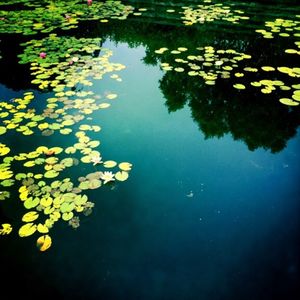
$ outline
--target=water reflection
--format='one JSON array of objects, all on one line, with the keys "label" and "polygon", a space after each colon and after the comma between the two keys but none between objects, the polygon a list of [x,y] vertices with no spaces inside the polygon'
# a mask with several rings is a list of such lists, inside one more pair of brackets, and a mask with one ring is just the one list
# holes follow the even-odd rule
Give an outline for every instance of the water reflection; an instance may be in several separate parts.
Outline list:
[{"label": "water reflection", "polygon": [[[175,299],[193,298],[196,294],[202,299],[218,299],[222,290],[227,300],[235,296],[250,299],[255,292],[258,299],[274,299],[279,295],[288,300],[287,295],[298,293],[297,284],[299,277],[296,246],[291,246],[291,240],[296,242],[297,214],[297,195],[298,190],[295,180],[298,168],[286,168],[283,174],[280,159],[274,177],[265,170],[280,156],[262,156],[263,168],[253,160],[253,169],[246,168],[247,159],[227,160],[242,149],[220,148],[215,144],[200,154],[208,143],[199,144],[194,156],[184,153],[189,159],[183,161],[181,149],[175,154],[176,143],[170,145],[171,151],[151,147],[148,136],[142,134],[130,140],[130,135],[126,136],[126,148],[140,148],[135,178],[120,194],[107,193],[106,197],[97,197],[100,201],[99,214],[90,219],[99,221],[98,227],[82,226],[73,241],[69,232],[54,231],[56,245],[41,264],[40,257],[34,256],[32,248],[21,247],[14,241],[8,246],[3,247],[4,253],[10,253],[19,263],[13,261],[9,269],[17,268],[25,276],[20,286],[29,294],[33,294],[31,282],[36,282],[37,293],[64,293],[63,298],[97,298],[122,299],[126,293],[130,299],[161,299],[168,295]],[[166,111],[172,112],[187,106],[191,107],[192,117],[206,137],[221,136],[229,132],[237,139],[243,140],[251,149],[263,147],[274,152],[280,151],[294,134],[299,124],[299,108],[282,106],[272,95],[263,95],[253,87],[248,94],[232,89],[232,80],[219,80],[215,86],[207,86],[201,78],[192,78],[184,73],[168,72],[162,74],[159,86],[165,98]],[[104,41],[110,39],[116,43],[125,42],[132,47],[143,45],[147,50],[143,61],[148,65],[158,65],[163,57],[154,51],[164,46],[173,49],[183,46],[193,50],[196,46],[211,45],[220,49],[233,48],[240,52],[253,54],[256,65],[271,64],[288,65],[287,58],[281,55],[283,43],[279,38],[274,44],[248,30],[249,26],[235,26],[227,25],[221,28],[213,24],[203,27],[179,27],[180,21],[163,19],[161,15],[154,19],[132,18],[127,23],[111,22],[107,24],[85,23],[77,30],[65,32],[68,36],[102,37]],[[3,53],[1,82],[14,89],[34,89],[27,66],[18,65],[16,57],[22,50],[16,38],[3,37],[2,42]],[[178,130],[173,135],[165,129],[156,144],[165,145],[170,141],[177,141]],[[207,193],[197,193],[197,182],[202,182],[204,177],[206,181]],[[119,124],[117,118],[109,124],[117,123],[115,132],[118,137],[110,145],[120,145]],[[179,178],[184,180],[183,201],[180,197],[182,191],[176,184]],[[27,271],[29,266],[37,276],[29,282]],[[12,135],[17,151],[27,151],[19,148],[20,141]],[[229,153],[226,162],[217,156],[222,152]],[[282,216],[287,206],[295,214]],[[158,133],[163,119],[155,119]],[[298,159],[288,161],[289,165],[297,166]],[[22,143],[24,148],[33,148],[26,138],[27,143]],[[150,127],[145,115],[142,119],[146,126]],[[0,218],[6,218],[6,206]],[[9,208],[13,216],[17,210],[13,207]],[[274,275],[273,268],[284,274]],[[143,168],[143,163],[146,159],[149,168]],[[156,182],[148,180],[154,173]],[[143,99],[141,90],[140,95],[135,103]],[[234,295],[227,297],[229,288]],[[271,220],[278,225],[274,230]],[[256,157],[247,152],[247,158]],[[52,270],[65,272],[64,276]],[[60,142],[69,140],[62,136]],[[281,184],[283,189],[273,189]],[[54,282],[62,288],[59,292]],[[190,147],[197,144],[194,139]],[[167,158],[162,165],[161,158]],[[142,287],[137,292],[136,286]]]},{"label": "water reflection", "polygon": [[[282,94],[277,91],[269,95],[262,94],[259,89],[251,88],[243,92],[237,91],[232,88],[237,79],[217,80],[216,85],[208,87],[201,78],[188,76],[187,72],[179,73],[173,71],[165,73],[158,84],[166,100],[165,104],[169,112],[173,112],[187,105],[191,108],[192,117],[206,137],[221,137],[230,132],[234,139],[241,140],[245,142],[250,150],[261,148],[268,149],[272,152],[281,151],[286,145],[289,139],[295,136],[300,120],[300,111],[298,107],[283,106],[278,100]],[[251,21],[236,25],[223,23],[221,28],[218,22],[200,26],[183,26],[178,18],[170,18],[165,9],[170,6],[179,4],[173,1],[159,4],[160,10],[149,9],[147,13],[148,19],[142,16],[138,18],[132,17],[128,19],[125,27],[118,21],[111,21],[106,25],[93,22],[85,22],[77,29],[65,33],[70,36],[101,37],[104,41],[109,39],[117,43],[126,42],[130,47],[145,46],[146,52],[144,63],[150,65],[157,65],[163,61],[171,62],[171,56],[157,54],[155,50],[165,47],[172,49],[183,46],[192,50],[199,46],[204,47],[208,45],[218,49],[234,49],[239,52],[246,53],[252,55],[251,66],[259,68],[264,65],[285,66],[295,67],[300,64],[299,56],[283,55],[283,49],[293,46],[294,41],[279,38],[271,42],[255,32],[256,28],[262,28],[264,21],[270,19],[273,15],[266,14],[263,19],[263,11],[260,10],[261,23]],[[19,39],[9,36],[3,36],[0,45],[3,58],[0,62],[0,68],[7,71],[0,73],[0,82],[15,90],[34,89],[28,67],[18,63],[17,55],[23,51],[19,43],[28,39],[23,37]],[[252,74],[248,81],[255,80],[268,79],[268,74]],[[289,78],[289,83],[297,83],[297,78]],[[250,9],[246,12],[250,15],[254,12]],[[285,10],[279,10],[283,17]],[[129,1],[135,5],[137,1]]]}]

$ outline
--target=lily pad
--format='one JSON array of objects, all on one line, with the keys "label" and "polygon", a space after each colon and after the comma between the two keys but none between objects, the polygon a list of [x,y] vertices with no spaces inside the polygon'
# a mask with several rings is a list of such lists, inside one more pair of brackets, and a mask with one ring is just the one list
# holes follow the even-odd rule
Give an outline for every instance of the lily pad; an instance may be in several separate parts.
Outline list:
[{"label": "lily pad", "polygon": [[120,171],[115,174],[115,178],[119,181],[124,181],[128,179],[128,173],[124,171]]},{"label": "lily pad", "polygon": [[30,212],[29,212],[24,215],[23,214],[22,221],[25,222],[31,222],[35,220],[39,217],[39,215],[36,211],[32,211]]},{"label": "lily pad", "polygon": [[33,223],[28,223],[24,225],[23,225],[19,230],[18,232],[20,237],[27,237],[35,233],[36,229],[37,229],[37,225],[36,225]]},{"label": "lily pad", "polygon": [[52,240],[50,236],[48,235],[44,235],[42,236],[37,239],[37,243],[36,244],[39,250],[43,252],[50,248],[52,244]]}]

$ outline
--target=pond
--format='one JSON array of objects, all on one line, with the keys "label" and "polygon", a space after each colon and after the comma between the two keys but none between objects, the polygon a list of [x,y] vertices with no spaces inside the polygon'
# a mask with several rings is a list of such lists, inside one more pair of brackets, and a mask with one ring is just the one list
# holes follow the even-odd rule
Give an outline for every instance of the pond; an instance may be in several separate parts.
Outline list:
[{"label": "pond", "polygon": [[59,1],[11,0],[0,2],[0,207],[1,299],[21,298],[28,299],[53,298],[57,299],[154,300],[233,300],[292,300],[300,298],[300,155],[300,8],[297,1],[259,1],[255,2],[202,0],[154,1],[89,1],[73,0]]}]

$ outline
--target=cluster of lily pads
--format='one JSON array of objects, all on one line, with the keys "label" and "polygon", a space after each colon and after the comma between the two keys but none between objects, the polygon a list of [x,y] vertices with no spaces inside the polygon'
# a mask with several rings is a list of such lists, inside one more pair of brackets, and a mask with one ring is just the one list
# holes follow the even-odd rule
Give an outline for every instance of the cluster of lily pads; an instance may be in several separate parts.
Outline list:
[{"label": "cluster of lily pads", "polygon": [[[100,95],[96,95],[91,91],[84,91],[80,90],[81,86],[92,86],[91,78],[100,79],[107,73],[111,73],[110,77],[118,81],[122,80],[116,72],[126,67],[117,63],[110,63],[109,58],[112,54],[111,50],[99,48],[98,44],[99,40],[92,42],[86,39],[87,45],[79,50],[85,53],[83,56],[79,54],[73,55],[69,53],[77,53],[78,48],[69,48],[65,51],[70,54],[61,58],[59,54],[54,54],[56,49],[49,49],[49,56],[44,60],[40,58],[38,54],[43,49],[43,42],[34,40],[28,43],[36,47],[28,49],[22,56],[22,64],[33,60],[31,64],[32,75],[37,76],[32,82],[38,85],[40,89],[52,89],[55,93],[54,97],[48,98],[45,107],[41,113],[37,113],[34,109],[27,108],[35,98],[32,92],[25,93],[23,98],[16,98],[9,102],[0,102],[0,117],[4,126],[0,126],[0,134],[4,134],[7,130],[15,130],[25,135],[30,135],[34,134],[34,129],[41,131],[43,135],[50,135],[57,131],[62,134],[66,135],[72,133],[72,126],[89,116],[96,110],[108,108],[111,104],[101,100],[110,100],[114,99],[118,96],[113,93],[108,93],[102,97]],[[92,57],[85,52],[101,50],[102,55],[97,57]],[[61,43],[58,44],[65,50]],[[67,41],[66,37],[61,40]],[[40,49],[38,45],[42,45]]]},{"label": "cluster of lily pads", "polygon": [[[293,78],[300,78],[300,68],[263,66],[259,69],[256,67],[252,67],[248,64],[240,70],[240,62],[246,59],[250,59],[251,55],[240,53],[232,49],[222,50],[224,49],[215,49],[211,46],[195,48],[201,53],[193,53],[191,56],[189,49],[184,47],[179,47],[176,49],[170,50],[165,47],[159,49],[154,52],[162,56],[160,65],[163,71],[173,71],[187,74],[190,76],[197,76],[202,77],[207,85],[215,85],[217,78],[235,78],[239,81],[251,73],[256,73],[260,71],[271,73],[276,73],[276,78],[283,76],[289,76]],[[262,79],[262,80],[251,81],[250,84],[253,87],[259,88],[263,94],[269,94],[276,90],[293,92],[291,97],[284,96],[278,99],[282,104],[296,106],[300,104],[299,89],[300,85],[296,83],[288,86],[281,80]],[[236,90],[242,90],[246,89],[246,83],[238,82],[232,85]]]},{"label": "cluster of lily pads", "polygon": [[[88,200],[87,190],[96,189],[106,184],[110,184],[116,181],[126,181],[132,166],[129,162],[118,163],[112,160],[103,161],[101,154],[97,149],[100,144],[100,140],[92,140],[86,132],[92,132],[96,133],[101,130],[100,126],[89,124],[94,112],[111,106],[105,101],[114,99],[118,96],[113,93],[108,93],[103,96],[95,95],[92,91],[78,89],[80,85],[87,87],[92,85],[91,79],[101,79],[106,75],[118,81],[122,80],[116,72],[121,70],[126,66],[108,62],[112,52],[99,46],[100,39],[77,39],[63,37],[59,38],[54,34],[42,40],[33,40],[23,45],[27,47],[20,57],[20,63],[31,63],[32,75],[36,76],[33,83],[37,83],[40,89],[51,89],[55,92],[54,96],[47,99],[45,107],[39,112],[32,106],[35,96],[33,92],[25,92],[22,98],[16,98],[0,102],[0,135],[7,135],[11,130],[23,135],[48,136],[55,133],[66,135],[73,134],[77,141],[66,148],[55,146],[38,146],[34,151],[18,153],[10,156],[11,148],[6,144],[0,143],[0,156],[3,160],[0,164],[0,185],[4,190],[0,190],[0,200],[11,201],[11,188],[18,186],[19,196],[25,209],[29,210],[22,218],[23,224],[18,231],[19,236],[24,237],[30,236],[36,232],[41,235],[37,240],[37,246],[41,251],[45,251],[51,246],[52,242],[49,231],[57,220],[64,220],[75,229],[80,225],[79,212],[87,215],[91,213],[94,203]],[[78,178],[67,177],[70,168],[77,168],[79,164],[86,164],[91,166],[92,172]],[[9,234],[12,230],[12,224],[4,223],[0,229],[0,235]],[[16,174],[16,169],[29,170]]]},{"label": "cluster of lily pads", "polygon": [[[289,37],[293,36],[296,37],[300,37],[300,21],[296,20],[284,19],[278,18],[274,21],[269,21],[265,22],[265,27],[269,28],[267,29],[257,29],[256,32],[262,34],[264,38],[271,39],[275,37],[273,36],[278,34],[278,35],[282,37]],[[300,17],[300,14],[299,16],[296,17]]]},{"label": "cluster of lily pads", "polygon": [[[112,53],[109,49],[101,48],[100,43],[100,39],[77,38],[59,37],[53,33],[50,36],[41,40],[32,40],[23,44],[26,47],[24,53],[20,54],[20,63],[31,63],[31,74],[36,77],[32,81],[33,84],[37,84],[40,89],[51,89],[59,93],[58,96],[73,96],[77,94],[72,90],[77,86],[92,86],[92,79],[101,79],[107,73],[120,71],[126,67],[121,64],[108,62]],[[112,74],[112,78],[118,81],[122,81],[117,74]],[[91,55],[98,51],[102,55],[96,56]],[[62,92],[67,89],[70,91]]]},{"label": "cluster of lily pads", "polygon": [[[286,96],[279,98],[279,101],[283,104],[291,106],[298,106],[300,103],[300,84],[296,83],[289,86],[282,80],[274,79],[276,80],[266,79],[258,80],[249,83],[254,87],[259,88],[262,93],[267,94],[271,94],[272,92],[279,91],[282,93],[290,93],[290,97]],[[285,76],[289,76],[293,78],[300,78],[300,68],[279,67],[275,68],[271,66],[261,66],[262,71],[273,73],[275,78],[279,78],[281,75]],[[244,90],[247,86],[242,85]]]},{"label": "cluster of lily pads", "polygon": [[235,77],[240,77],[244,75],[237,72],[234,73],[234,69],[238,67],[238,63],[243,60],[252,58],[247,54],[238,52],[232,49],[222,50],[224,49],[216,49],[210,45],[205,47],[197,47],[198,53],[189,54],[188,48],[182,47],[172,50],[164,47],[155,51],[158,54],[164,54],[163,58],[165,58],[169,61],[171,60],[174,62],[162,62],[160,65],[163,70],[167,71],[184,72],[191,76],[197,76],[202,77],[207,85],[214,85],[218,78],[230,78],[233,72]]},{"label": "cluster of lily pads", "polygon": [[15,3],[22,3],[25,5],[30,5],[33,9],[11,10],[0,10],[0,33],[20,33],[26,35],[31,35],[39,32],[48,33],[58,29],[66,30],[74,28],[77,28],[79,22],[87,20],[98,20],[101,22],[106,22],[110,19],[126,19],[128,15],[132,13],[134,9],[132,6],[122,4],[120,1],[95,1],[89,6],[87,2],[78,0],[69,0],[66,5],[66,1],[52,1],[43,5],[39,4],[35,5],[36,1],[26,1],[15,1]]},{"label": "cluster of lily pads", "polygon": [[[54,223],[61,219],[68,222],[72,226],[78,227],[79,221],[77,214],[83,212],[86,214],[91,211],[93,204],[88,199],[87,195],[81,192],[91,189],[97,189],[102,185],[116,180],[123,181],[128,178],[128,173],[132,166],[130,163],[125,162],[118,164],[113,160],[103,161],[100,152],[94,149],[99,145],[99,141],[92,141],[86,134],[84,129],[88,130],[90,125],[81,125],[81,130],[76,133],[77,143],[67,148],[39,146],[35,150],[28,153],[20,153],[9,157],[10,149],[6,144],[0,144],[0,156],[4,156],[3,161],[0,165],[0,178],[2,187],[9,187],[14,186],[19,182],[19,199],[22,201],[23,205],[29,212],[25,213],[22,220],[25,224],[20,227],[18,232],[21,237],[29,236],[36,232],[47,235],[38,238],[37,244],[42,252],[51,246],[51,238],[48,234]],[[60,178],[61,173],[74,166],[77,166],[80,162],[91,164],[95,167],[100,166],[107,169],[118,167],[118,172],[95,170],[84,177],[77,178],[77,185],[70,177]],[[31,171],[14,174],[12,167],[13,163],[18,164],[25,170],[28,169]],[[7,234],[12,231],[7,232],[7,226],[12,229],[10,224],[2,224],[1,234]],[[0,200],[4,200],[10,197],[10,191],[2,191]],[[80,152],[80,161],[75,155]],[[53,182],[52,178],[59,178]],[[41,238],[45,243],[40,243]],[[37,223],[32,222],[38,219]]]},{"label": "cluster of lily pads", "polygon": [[[186,6],[182,7],[183,11],[180,13],[184,15],[181,18],[185,25],[202,24],[208,22],[212,22],[217,20],[221,20],[236,24],[241,20],[246,20],[250,18],[244,15],[244,12],[241,10],[232,10],[230,6],[226,6],[221,3],[216,4],[200,4],[196,7]],[[206,3],[210,3],[210,1],[205,1]]]}]

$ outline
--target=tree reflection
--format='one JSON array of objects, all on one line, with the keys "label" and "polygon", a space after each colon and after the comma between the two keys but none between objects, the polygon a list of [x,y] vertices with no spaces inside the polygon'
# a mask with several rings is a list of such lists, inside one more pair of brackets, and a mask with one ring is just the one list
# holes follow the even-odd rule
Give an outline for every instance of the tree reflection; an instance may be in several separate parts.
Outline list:
[{"label": "tree reflection", "polygon": [[278,101],[274,101],[273,96],[260,95],[256,91],[246,92],[236,92],[230,85],[225,82],[217,82],[216,87],[208,87],[204,84],[199,84],[199,79],[189,78],[185,77],[175,72],[169,72],[160,80],[160,87],[164,95],[167,99],[165,103],[171,113],[172,112],[182,108],[187,104],[191,109],[193,120],[196,122],[206,138],[217,137],[221,137],[227,134],[231,134],[234,139],[244,141],[250,150],[254,150],[258,148],[267,149],[274,153],[284,149],[289,139],[295,136],[297,128],[300,123],[300,110],[284,106]]},{"label": "tree reflection", "polygon": [[[234,81],[230,79],[218,79],[215,86],[207,86],[201,77],[194,78],[182,73],[172,71],[164,74],[159,83],[160,88],[166,100],[165,105],[170,113],[182,108],[186,105],[190,107],[193,119],[198,125],[206,138],[221,137],[230,133],[234,139],[244,141],[250,150],[260,148],[267,149],[274,153],[283,150],[289,139],[295,135],[300,122],[300,107],[291,107],[285,106],[278,101],[278,95],[274,98],[274,93],[267,95],[261,94],[260,90],[251,87],[245,91],[238,91],[232,88]],[[272,43],[249,29],[249,26],[218,26],[221,24],[211,24],[203,26],[182,27],[177,19],[166,19],[167,14],[162,13],[149,19],[137,18],[130,18],[126,21],[110,21],[108,25],[104,25],[94,22],[85,22],[76,30],[68,31],[65,35],[92,37],[101,37],[104,41],[109,39],[117,43],[125,42],[131,47],[144,46],[146,50],[144,60],[145,64],[156,65],[163,60],[168,61],[169,57],[155,53],[158,48],[165,47],[172,49],[179,47],[185,47],[192,50],[197,47],[209,45],[219,49],[234,49],[239,52],[251,54],[255,59],[251,62],[257,67],[274,63],[278,66],[291,65],[290,57],[282,55],[282,46],[286,41],[278,39],[276,43]],[[14,38],[3,37],[0,44],[3,58],[0,67],[7,72],[1,72],[0,81],[10,88],[17,90],[31,88],[29,70],[23,65],[18,65],[17,56],[21,51],[18,40]],[[293,65],[300,64],[299,59],[292,61]]]}]

